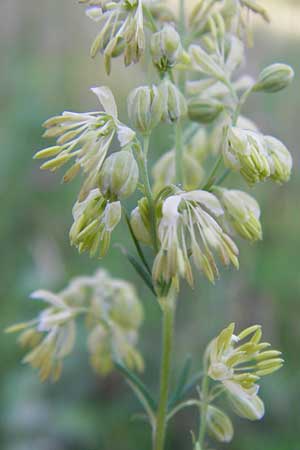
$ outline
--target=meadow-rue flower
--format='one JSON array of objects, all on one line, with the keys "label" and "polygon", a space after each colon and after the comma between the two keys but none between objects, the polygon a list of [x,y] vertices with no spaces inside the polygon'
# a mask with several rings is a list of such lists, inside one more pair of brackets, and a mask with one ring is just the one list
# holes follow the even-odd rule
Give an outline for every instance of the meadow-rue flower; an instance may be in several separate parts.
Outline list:
[{"label": "meadow-rue flower", "polygon": [[265,136],[264,139],[268,154],[271,161],[271,179],[280,183],[287,182],[290,177],[293,163],[291,154],[282,142],[275,138],[271,136]]},{"label": "meadow-rue flower", "polygon": [[30,297],[45,301],[49,306],[42,311],[36,319],[10,327],[6,332],[21,332],[19,339],[21,346],[29,348],[29,352],[24,358],[24,362],[39,370],[41,381],[49,379],[56,381],[61,373],[64,358],[70,354],[74,348],[76,331],[76,319],[81,315],[85,315],[85,322],[88,328],[88,345],[91,356],[91,363],[100,373],[105,374],[112,370],[115,359],[121,360],[130,367],[141,370],[143,366],[143,361],[139,353],[135,348],[139,331],[143,318],[143,310],[134,288],[130,283],[110,277],[108,273],[99,269],[93,276],[78,277],[71,280],[65,289],[56,294],[49,291],[41,290],[34,292]]},{"label": "meadow-rue flower", "polygon": [[135,128],[142,133],[147,134],[158,125],[161,120],[163,109],[162,97],[158,88],[154,84],[152,87],[148,86],[142,86],[133,90],[128,97],[127,103],[128,109],[128,113],[130,120]]},{"label": "meadow-rue flower", "polygon": [[88,193],[89,189],[95,187],[96,180],[114,136],[117,135],[121,147],[128,145],[135,138],[135,133],[118,120],[117,108],[114,97],[109,88],[105,87],[99,87],[91,89],[98,98],[105,111],[99,112],[82,113],[64,112],[61,116],[57,116],[49,119],[43,124],[46,129],[44,137],[57,137],[57,145],[40,151],[35,154],[35,158],[52,158],[41,166],[41,169],[55,171],[62,166],[73,159],[73,164],[64,177],[65,182],[72,180],[82,168],[87,177],[82,188],[82,197]]},{"label": "meadow-rue flower", "polygon": [[109,247],[112,232],[121,220],[121,205],[119,201],[109,201],[105,199],[99,189],[96,188],[90,191],[85,200],[76,202],[73,208],[73,214],[74,222],[70,230],[70,238],[71,244],[76,246],[80,253],[88,251],[90,256],[94,256],[98,253],[101,258],[107,253]]},{"label": "meadow-rue flower", "polygon": [[109,74],[111,69],[111,58],[124,54],[124,62],[126,66],[138,62],[144,52],[145,46],[144,24],[143,13],[143,0],[126,0],[108,1],[80,0],[80,2],[88,5],[86,12],[87,16],[99,24],[101,28],[92,45],[91,50],[91,56],[95,57],[99,51],[104,55],[106,72]]},{"label": "meadow-rue flower", "polygon": [[262,419],[265,413],[264,403],[258,395],[259,387],[258,385],[253,385],[250,387],[244,387],[238,383],[230,380],[227,380],[223,382],[226,389],[227,397],[231,406],[233,410],[239,417],[254,421]]},{"label": "meadow-rue flower", "polygon": [[295,75],[293,70],[289,65],[276,63],[265,68],[260,74],[256,83],[253,87],[253,91],[261,91],[269,93],[275,93],[285,88],[290,85],[293,80]]},{"label": "meadow-rue flower", "polygon": [[185,98],[178,88],[171,81],[165,80],[159,86],[159,91],[160,91],[163,104],[162,120],[166,122],[171,123],[176,122],[186,116],[187,112],[187,103]]},{"label": "meadow-rue flower", "polygon": [[212,283],[218,275],[218,271],[213,252],[217,253],[223,265],[227,265],[231,263],[238,268],[238,249],[232,240],[222,229],[215,218],[220,218],[224,212],[217,198],[211,193],[199,190],[199,191],[184,192],[168,197],[162,205],[162,216],[158,228],[158,235],[161,247],[155,259],[153,269],[153,277],[155,281],[163,281],[168,282],[182,275],[192,286],[193,282],[193,276],[190,261],[190,255],[197,269],[202,271]]},{"label": "meadow-rue flower", "polygon": [[213,189],[214,194],[218,197],[224,209],[226,218],[230,227],[240,236],[250,241],[254,241],[262,239],[262,230],[260,220],[260,208],[258,202],[251,196],[243,191],[231,189],[226,189],[218,187]]},{"label": "meadow-rue flower", "polygon": [[228,131],[227,139],[223,149],[224,161],[227,167],[240,172],[247,182],[251,185],[270,177],[271,173],[270,159],[268,154],[263,135],[249,130],[241,129],[237,127],[230,127]]},{"label": "meadow-rue flower", "polygon": [[158,32],[153,34],[151,38],[151,45],[150,47],[152,56],[153,64],[157,67],[159,71],[164,72],[172,68],[176,63],[182,51],[180,36],[173,26],[165,24],[163,28]]},{"label": "meadow-rue flower", "polygon": [[139,175],[138,165],[131,151],[122,150],[124,151],[115,152],[106,159],[100,171],[98,182],[99,188],[104,197],[111,200],[122,199],[126,198],[133,194],[136,189]]},{"label": "meadow-rue flower", "polygon": [[152,240],[150,232],[150,224],[146,217],[145,219],[145,214],[141,214],[141,209],[143,209],[143,207],[140,200],[139,202],[139,206],[134,209],[131,213],[130,222],[133,232],[137,240],[141,243],[145,245],[151,246],[152,244]]},{"label": "meadow-rue flower", "polygon": [[222,382],[232,401],[236,406],[235,410],[244,417],[248,416],[252,421],[261,418],[264,412],[263,404],[257,395],[259,387],[257,383],[260,377],[270,374],[281,368],[283,364],[283,360],[280,356],[281,352],[274,350],[266,350],[271,345],[261,341],[262,333],[261,328],[258,324],[247,328],[237,335],[234,335],[235,325],[233,322],[218,335],[209,345],[206,352],[208,360],[208,374],[213,380]]},{"label": "meadow-rue flower", "polygon": [[230,419],[227,414],[226,414],[220,409],[212,405],[208,405],[206,418],[206,422],[209,434],[215,439],[219,442],[228,443],[232,440],[234,432],[232,423]]}]

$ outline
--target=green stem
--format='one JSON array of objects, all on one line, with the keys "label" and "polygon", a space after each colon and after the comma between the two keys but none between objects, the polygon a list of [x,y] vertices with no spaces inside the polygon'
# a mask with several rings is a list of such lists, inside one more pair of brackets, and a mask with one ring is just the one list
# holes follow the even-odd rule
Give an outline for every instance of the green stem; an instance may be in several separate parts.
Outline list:
[{"label": "green stem", "polygon": [[179,184],[183,186],[184,182],[183,165],[183,141],[182,124],[180,120],[175,124],[175,156],[176,178],[176,182]]},{"label": "green stem", "polygon": [[204,450],[204,441],[206,432],[207,424],[207,413],[208,405],[209,383],[209,378],[207,374],[206,373],[202,380],[201,391],[201,401],[200,412],[201,410],[200,417],[200,425],[198,442],[201,450]]},{"label": "green stem", "polygon": [[218,157],[209,177],[206,183],[202,189],[205,190],[209,190],[214,183],[216,174],[222,162],[223,158],[222,154]]},{"label": "green stem", "polygon": [[163,315],[163,346],[161,364],[160,389],[159,402],[156,420],[154,443],[154,450],[163,450],[164,448],[167,421],[169,386],[171,367],[171,358],[174,329],[175,301],[172,297],[158,299],[162,307]]},{"label": "green stem", "polygon": [[151,187],[148,171],[148,155],[150,140],[150,135],[144,135],[144,145],[143,152],[140,151],[140,148],[138,148],[138,158],[141,175],[143,182],[145,191],[145,195],[148,201],[150,217],[151,227],[151,231],[152,241],[155,252],[157,252],[158,248],[156,220],[155,207],[155,203]]}]

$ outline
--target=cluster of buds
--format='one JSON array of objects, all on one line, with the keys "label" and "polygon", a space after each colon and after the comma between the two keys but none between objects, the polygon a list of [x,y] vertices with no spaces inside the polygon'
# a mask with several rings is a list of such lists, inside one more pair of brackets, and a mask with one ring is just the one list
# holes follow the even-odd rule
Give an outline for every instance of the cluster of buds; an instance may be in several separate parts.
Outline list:
[{"label": "cluster of buds", "polygon": [[88,251],[91,256],[95,256],[98,251],[101,258],[106,254],[110,244],[111,236],[112,232],[121,220],[121,214],[122,210],[120,201],[115,201],[111,202],[105,199],[99,189],[96,188],[90,191],[87,197],[82,201],[77,201],[73,208],[73,217],[74,221],[70,231],[70,238],[71,244],[76,246],[80,253]]},{"label": "cluster of buds", "polygon": [[[21,332],[19,340],[22,347],[29,348],[29,352],[24,358],[24,362],[39,370],[40,377],[42,381],[49,379],[55,381],[60,377],[64,358],[70,354],[74,348],[76,332],[76,318],[81,315],[86,317],[85,322],[89,329],[88,345],[92,365],[100,374],[107,374],[113,367],[113,360],[121,360],[133,369],[143,370],[143,360],[135,347],[139,328],[143,319],[142,307],[132,285],[124,281],[111,278],[104,270],[99,270],[94,276],[73,278],[64,290],[56,294],[49,291],[40,290],[33,293],[31,298],[44,300],[48,305],[37,318],[28,322],[15,325],[7,329],[7,332]],[[101,353],[96,351],[101,348]]]},{"label": "cluster of buds", "polygon": [[44,136],[57,138],[57,145],[41,150],[35,154],[35,158],[39,159],[52,158],[41,166],[41,169],[55,171],[73,159],[74,163],[68,170],[64,176],[64,181],[69,182],[78,174],[81,168],[86,175],[86,179],[83,185],[80,198],[85,197],[91,188],[95,187],[97,178],[115,134],[116,133],[121,147],[125,147],[133,141],[135,134],[131,129],[121,123],[118,119],[118,115],[117,108],[114,97],[109,88],[105,87],[92,88],[92,90],[97,96],[104,109],[103,112],[80,113],[64,112],[61,116],[57,116],[49,119],[43,124],[46,129]]},{"label": "cluster of buds", "polygon": [[213,191],[220,201],[225,211],[225,216],[229,229],[230,234],[234,232],[243,238],[250,241],[256,241],[262,239],[262,229],[260,221],[260,208],[258,202],[251,196],[243,191],[216,187],[212,189]]},{"label": "cluster of buds", "polygon": [[151,51],[153,62],[160,72],[165,72],[175,66],[179,59],[182,51],[181,40],[179,35],[175,28],[169,24],[165,24],[162,30],[152,35],[151,42]]},{"label": "cluster of buds", "polygon": [[280,183],[288,181],[290,177],[292,166],[292,158],[287,148],[278,139],[268,136],[264,136],[259,133],[235,127],[231,127],[228,131],[227,139],[223,149],[224,160],[226,165],[233,170],[240,172],[247,182],[251,185],[269,178]]},{"label": "cluster of buds", "polygon": [[257,383],[262,376],[268,375],[276,371],[282,367],[283,360],[279,351],[269,349],[270,344],[265,342],[261,342],[262,332],[260,326],[256,325],[249,327],[237,335],[233,334],[236,326],[232,323],[219,334],[209,345],[206,352],[206,356],[208,360],[208,376],[214,380],[222,383],[235,412],[240,416],[252,420],[260,420],[264,414],[264,405],[258,394],[259,386]]},{"label": "cluster of buds", "polygon": [[111,59],[124,53],[124,61],[126,66],[138,62],[145,49],[145,40],[143,10],[143,4],[142,0],[119,0],[115,2],[98,0],[80,0],[81,3],[87,4],[86,15],[99,24],[101,28],[91,47],[91,56],[95,57],[99,51],[104,55],[106,72],[109,74],[111,70]]},{"label": "cluster of buds", "polygon": [[153,277],[156,282],[162,281],[167,283],[181,276],[185,278],[189,284],[193,286],[193,278],[190,257],[197,268],[212,282],[218,277],[218,271],[213,252],[217,253],[223,265],[227,265],[231,263],[238,269],[238,249],[232,240],[223,230],[217,221],[224,213],[222,206],[216,197],[208,192],[199,190],[188,192],[181,192],[166,199],[162,206],[162,216],[158,228],[158,234],[160,242],[160,249],[155,259],[153,267]]}]

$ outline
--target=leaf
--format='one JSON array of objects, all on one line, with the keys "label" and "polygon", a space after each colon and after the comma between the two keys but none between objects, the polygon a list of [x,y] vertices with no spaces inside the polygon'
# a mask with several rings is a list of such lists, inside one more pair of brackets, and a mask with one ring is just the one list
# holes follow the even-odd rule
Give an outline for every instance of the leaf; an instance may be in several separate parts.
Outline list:
[{"label": "leaf", "polygon": [[126,378],[129,385],[132,389],[146,412],[152,425],[154,424],[155,418],[155,412],[157,408],[157,405],[154,399],[148,389],[142,381],[130,370],[118,362],[114,361],[115,366]]},{"label": "leaf", "polygon": [[136,249],[142,261],[150,275],[151,275],[151,271],[149,266],[147,262],[141,247],[137,239],[136,238],[131,225],[130,220],[128,216],[127,212],[125,212],[125,216],[128,227],[132,238],[136,247]]},{"label": "leaf", "polygon": [[157,296],[156,295],[152,282],[152,280],[149,274],[134,256],[127,251],[123,246],[119,245],[118,246],[122,252],[127,258],[133,267],[149,288],[153,294],[153,295]]}]

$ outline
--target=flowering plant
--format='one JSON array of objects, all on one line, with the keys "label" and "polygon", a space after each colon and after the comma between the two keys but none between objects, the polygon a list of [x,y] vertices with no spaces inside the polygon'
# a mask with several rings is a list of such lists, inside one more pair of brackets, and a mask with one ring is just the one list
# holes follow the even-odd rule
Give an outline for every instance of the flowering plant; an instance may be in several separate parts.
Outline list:
[{"label": "flowering plant", "polygon": [[[275,137],[264,135],[252,121],[242,116],[241,111],[249,96],[258,93],[274,93],[287,87],[293,79],[293,70],[285,64],[274,64],[262,70],[256,79],[236,74],[245,61],[245,41],[252,37],[247,16],[256,14],[268,22],[268,13],[257,0],[198,0],[188,17],[184,0],[180,0],[177,16],[163,0],[82,0],[89,18],[97,23],[99,31],[91,47],[91,57],[102,53],[107,74],[111,73],[114,59],[123,56],[125,65],[142,62],[145,53],[150,59],[157,75],[152,85],[140,86],[129,93],[127,100],[129,123],[120,122],[114,94],[105,86],[92,88],[103,109],[95,112],[79,113],[66,111],[44,122],[45,137],[57,139],[55,144],[36,153],[35,159],[47,159],[40,169],[54,171],[69,164],[62,181],[70,182],[82,171],[84,180],[73,210],[73,223],[70,230],[70,242],[81,252],[88,252],[91,257],[103,257],[109,251],[111,236],[123,216],[136,249],[136,256],[123,249],[126,257],[156,298],[161,310],[163,326],[162,358],[158,402],[137,373],[144,369],[144,360],[137,348],[138,333],[143,320],[143,307],[134,287],[127,282],[113,278],[104,270],[97,271],[94,276],[83,276],[73,279],[64,290],[56,294],[41,290],[31,295],[46,302],[47,306],[36,319],[9,327],[8,332],[20,332],[19,343],[30,350],[23,360],[39,370],[41,380],[57,380],[61,374],[64,359],[74,348],[77,321],[83,316],[88,332],[87,346],[92,367],[104,376],[115,368],[123,374],[142,405],[152,430],[153,450],[164,450],[168,422],[184,407],[196,406],[200,419],[199,430],[193,434],[193,450],[205,450],[208,437],[220,442],[230,442],[233,437],[233,425],[229,417],[218,404],[219,397],[225,396],[228,405],[239,417],[258,421],[264,414],[264,403],[258,395],[260,378],[277,370],[284,364],[279,351],[269,349],[269,343],[261,342],[262,330],[257,324],[235,334],[235,325],[231,324],[209,343],[203,357],[203,370],[189,381],[189,362],[185,365],[175,392],[171,395],[169,386],[175,311],[183,278],[193,287],[195,278],[203,275],[213,284],[219,276],[219,265],[239,267],[239,251],[235,240],[238,236],[251,242],[263,239],[259,204],[249,193],[223,185],[232,172],[238,172],[249,188],[263,181],[274,181],[281,184],[289,180],[293,159],[284,144]],[[153,166],[151,183],[148,160],[153,130],[161,123],[172,124],[174,132],[174,143]],[[129,215],[123,202],[136,191],[140,194],[138,202]],[[112,151],[114,137],[120,147]],[[198,395],[189,396],[197,386]]]}]

